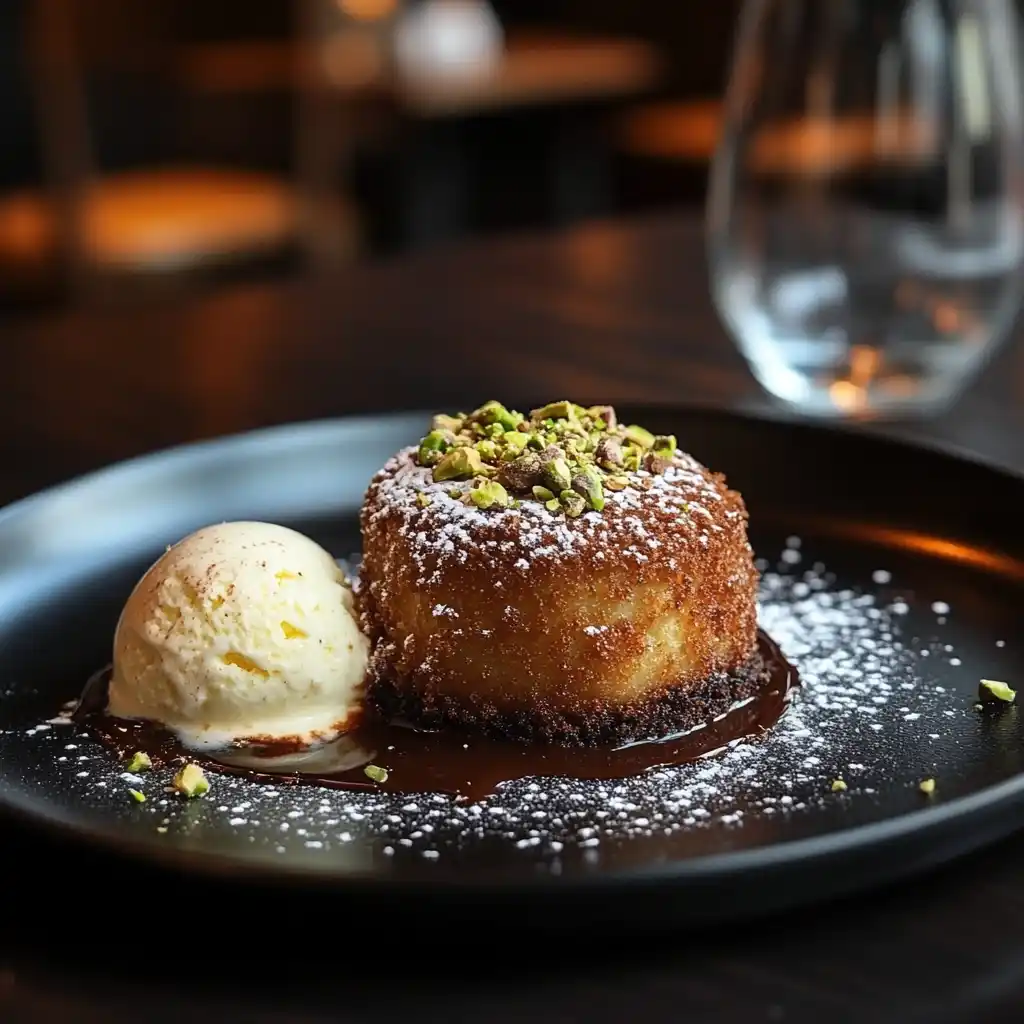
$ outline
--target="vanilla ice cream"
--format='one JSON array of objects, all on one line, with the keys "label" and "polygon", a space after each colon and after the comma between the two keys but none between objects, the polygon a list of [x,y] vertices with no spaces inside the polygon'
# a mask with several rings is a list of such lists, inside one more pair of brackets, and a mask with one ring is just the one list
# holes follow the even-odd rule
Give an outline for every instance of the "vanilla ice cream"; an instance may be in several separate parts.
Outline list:
[{"label": "vanilla ice cream", "polygon": [[301,742],[330,738],[353,723],[361,701],[369,645],[356,623],[352,594],[338,565],[327,551],[302,534],[280,526],[256,522],[234,522],[202,528],[168,550],[145,574],[127,600],[115,633],[113,673],[109,690],[109,712],[114,716],[155,720],[176,731],[187,744],[211,746],[253,738],[295,739]]}]

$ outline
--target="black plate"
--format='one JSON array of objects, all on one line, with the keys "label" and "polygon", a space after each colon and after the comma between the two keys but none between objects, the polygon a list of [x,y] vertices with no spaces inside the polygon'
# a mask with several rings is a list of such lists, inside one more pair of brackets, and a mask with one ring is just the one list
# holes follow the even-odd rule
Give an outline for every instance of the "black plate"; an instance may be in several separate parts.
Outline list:
[{"label": "black plate", "polygon": [[[803,671],[807,685],[771,739],[657,777],[602,785],[553,780],[515,786],[484,806],[454,812],[446,798],[367,798],[304,787],[269,792],[255,783],[219,777],[209,798],[185,803],[165,794],[156,775],[138,784],[150,798],[137,805],[107,751],[63,725],[36,728],[76,695],[87,675],[107,660],[116,616],[136,577],[167,544],[202,524],[241,517],[277,521],[305,530],[342,557],[358,550],[356,515],[368,478],[389,454],[421,433],[426,414],[297,425],[184,448],[126,463],[19,503],[0,515],[0,807],[150,866],[214,877],[217,884],[288,886],[291,899],[389,899],[410,918],[440,900],[450,914],[491,915],[500,904],[544,908],[547,925],[598,919],[684,923],[758,912],[892,879],[975,848],[1017,827],[1024,812],[1024,737],[1018,706],[975,709],[980,677],[1024,683],[1024,544],[1019,527],[1024,481],[964,457],[840,431],[714,413],[661,410],[628,413],[660,432],[672,432],[701,460],[726,474],[748,499],[755,550],[766,562],[763,617]],[[934,796],[918,790],[925,777],[937,780]]]}]

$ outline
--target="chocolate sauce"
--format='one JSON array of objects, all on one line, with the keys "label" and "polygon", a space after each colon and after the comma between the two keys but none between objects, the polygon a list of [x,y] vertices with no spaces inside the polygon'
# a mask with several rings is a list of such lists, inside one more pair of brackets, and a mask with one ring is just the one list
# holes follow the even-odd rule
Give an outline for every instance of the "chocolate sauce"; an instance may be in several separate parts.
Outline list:
[{"label": "chocolate sauce", "polygon": [[[349,790],[381,790],[398,793],[443,793],[473,801],[493,793],[498,784],[527,777],[559,776],[580,779],[619,779],[690,762],[721,752],[730,742],[763,736],[785,712],[793,689],[799,682],[797,673],[766,633],[758,632],[759,651],[770,674],[763,691],[736,706],[723,716],[683,733],[618,746],[589,748],[517,743],[453,730],[425,731],[405,724],[368,721],[332,742],[302,751],[251,746],[200,752],[185,748],[173,734],[153,722],[115,718],[106,714],[109,668],[89,680],[73,719],[128,758],[136,750],[146,751],[156,764],[177,764],[187,760],[214,771],[278,783],[311,784]],[[371,782],[363,768],[371,764],[388,770],[385,783]]]}]

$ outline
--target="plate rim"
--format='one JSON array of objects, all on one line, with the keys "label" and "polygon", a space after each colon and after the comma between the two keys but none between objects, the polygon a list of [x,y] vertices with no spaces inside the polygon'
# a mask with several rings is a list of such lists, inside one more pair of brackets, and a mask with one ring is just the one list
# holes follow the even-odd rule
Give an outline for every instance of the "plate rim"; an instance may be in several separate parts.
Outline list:
[{"label": "plate rim", "polygon": [[[8,518],[31,509],[32,505],[67,494],[80,487],[125,475],[143,465],[167,464],[188,459],[198,454],[211,458],[222,450],[271,440],[281,443],[293,436],[309,433],[328,433],[342,425],[369,426],[382,420],[397,422],[407,419],[427,422],[434,413],[423,408],[316,418],[263,426],[162,447],[86,471],[40,489],[0,506],[0,528],[4,527]],[[740,420],[755,424],[761,422],[784,425],[805,433],[826,433],[848,438],[857,437],[870,442],[911,451],[922,450],[987,470],[1020,482],[1024,481],[1024,470],[942,438],[930,438],[886,433],[880,423],[819,420],[807,420],[785,409],[772,407],[761,410],[729,409],[697,402],[675,403],[650,403],[627,401],[617,404],[631,409],[665,413],[698,414],[726,420]]]},{"label": "plate rim", "polygon": [[[346,869],[344,874],[286,858],[274,863],[223,853],[187,850],[129,836],[118,837],[105,830],[43,814],[26,806],[29,800],[0,793],[0,815],[20,819],[24,825],[46,832],[53,838],[71,835],[92,847],[135,862],[193,874],[212,880],[249,884],[282,884],[316,890],[373,889],[388,892],[421,891],[426,884],[440,894],[509,893],[568,889],[582,895],[615,887],[637,888],[702,881],[718,884],[742,876],[765,874],[797,864],[816,867],[839,857],[892,846],[907,838],[927,839],[950,823],[1024,803],[1024,773],[971,794],[886,819],[815,836],[783,841],[751,849],[712,854],[642,866],[613,869],[591,875],[584,873],[566,877],[539,873],[528,881],[502,878],[500,874],[463,878],[451,874],[431,879],[426,869],[415,878],[388,878],[359,869]],[[990,844],[998,836],[987,832],[966,835],[958,847],[961,854]],[[1007,824],[997,835],[1005,835],[1020,828],[1024,822]]]},{"label": "plate rim", "polygon": [[[651,864],[562,876],[539,873],[526,880],[504,878],[500,873],[471,877],[444,875],[431,880],[428,867],[414,878],[391,878],[356,868],[340,872],[287,857],[274,862],[234,854],[182,849],[145,838],[115,835],[108,830],[41,811],[32,797],[0,790],[0,814],[53,837],[71,837],[95,849],[139,863],[213,879],[340,891],[348,888],[399,893],[428,887],[439,894],[513,893],[565,890],[581,894],[617,887],[671,886],[701,881],[720,883],[742,876],[755,876],[798,864],[816,867],[836,858],[892,846],[907,838],[926,840],[949,824],[1024,803],[1023,773],[946,802],[935,803],[883,820],[856,825],[822,835],[789,839],[750,849],[734,850]],[[221,453],[249,445],[284,444],[322,433],[326,438],[340,427],[430,420],[431,412],[423,410],[393,410],[384,412],[322,418],[265,426],[157,449],[89,471],[27,495],[0,508],[0,534],[11,520],[31,513],[35,507],[89,485],[95,486],[147,467],[154,471],[199,457],[215,460]],[[718,419],[784,425],[801,433],[838,435],[909,452],[923,451],[998,474],[1017,484],[1024,484],[1024,471],[942,439],[887,434],[871,424],[807,420],[781,409],[735,410],[697,403],[659,403],[620,402],[631,409],[706,416]],[[958,844],[959,855],[985,845],[1023,826],[1024,821],[1009,820],[996,830],[966,830]]]}]

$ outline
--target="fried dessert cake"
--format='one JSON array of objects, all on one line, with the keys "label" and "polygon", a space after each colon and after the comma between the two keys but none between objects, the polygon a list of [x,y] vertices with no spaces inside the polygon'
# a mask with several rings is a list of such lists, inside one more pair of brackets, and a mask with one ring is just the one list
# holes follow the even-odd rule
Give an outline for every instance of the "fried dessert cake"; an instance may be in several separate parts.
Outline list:
[{"label": "fried dessert cake", "polygon": [[520,739],[581,744],[620,742],[690,728],[756,692],[766,679],[756,642],[756,572],[746,530],[747,514],[741,495],[677,446],[676,439],[618,423],[614,409],[556,401],[523,416],[492,400],[468,415],[438,416],[420,444],[400,451],[372,478],[362,510],[363,559],[357,596],[363,628],[372,641],[367,700],[381,713],[428,726],[456,724]]}]

